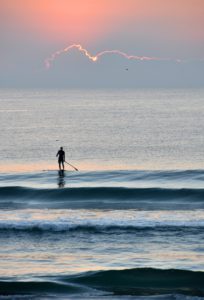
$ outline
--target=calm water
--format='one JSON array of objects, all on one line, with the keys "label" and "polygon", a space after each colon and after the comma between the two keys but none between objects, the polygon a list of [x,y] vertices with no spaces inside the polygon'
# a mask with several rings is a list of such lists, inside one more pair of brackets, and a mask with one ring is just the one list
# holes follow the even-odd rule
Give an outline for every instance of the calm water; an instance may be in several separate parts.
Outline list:
[{"label": "calm water", "polygon": [[[166,299],[199,299],[204,297],[204,154],[203,123],[204,105],[204,90],[73,91],[41,90],[1,90],[0,95],[0,124],[1,128],[0,161],[0,299]],[[64,174],[57,172],[56,153],[60,145],[64,146],[68,160],[79,168],[79,173],[68,168]]]},{"label": "calm water", "polygon": [[8,169],[12,171],[15,167],[26,171],[29,165],[31,170],[35,169],[42,170],[42,166],[47,169],[55,164],[55,155],[60,145],[64,146],[67,153],[67,158],[75,163],[83,170],[110,169],[198,169],[204,168],[203,152],[204,146],[203,134],[204,130],[204,90],[179,90],[99,91],[81,91],[55,90],[41,91],[5,90],[0,92],[0,121],[1,131],[0,164],[3,170],[5,164],[13,165]]}]

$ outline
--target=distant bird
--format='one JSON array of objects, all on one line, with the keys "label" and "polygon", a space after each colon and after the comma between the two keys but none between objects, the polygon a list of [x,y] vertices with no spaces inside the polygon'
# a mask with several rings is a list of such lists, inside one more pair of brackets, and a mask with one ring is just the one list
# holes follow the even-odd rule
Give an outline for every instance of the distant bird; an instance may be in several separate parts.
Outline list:
[{"label": "distant bird", "polygon": [[128,71],[130,69],[127,68],[124,70]]}]

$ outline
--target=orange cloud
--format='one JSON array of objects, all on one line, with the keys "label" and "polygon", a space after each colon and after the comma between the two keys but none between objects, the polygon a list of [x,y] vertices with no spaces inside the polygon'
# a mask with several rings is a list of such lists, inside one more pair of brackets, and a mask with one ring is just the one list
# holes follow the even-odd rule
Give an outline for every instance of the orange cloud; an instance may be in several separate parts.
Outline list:
[{"label": "orange cloud", "polygon": [[[61,50],[59,50],[52,54],[47,58],[45,60],[45,66],[48,70],[50,68],[53,62],[57,57],[70,51],[74,49],[76,49],[82,54],[87,57],[90,61],[95,62],[97,62],[99,58],[105,55],[117,55],[122,57],[128,60],[148,61],[168,61],[171,59],[167,58],[149,57],[145,56],[129,55],[126,53],[120,50],[114,49],[116,50],[105,50],[98,53],[94,55],[90,53],[87,49],[83,48],[82,45],[78,44],[73,44]],[[180,60],[176,60],[177,63]]]}]

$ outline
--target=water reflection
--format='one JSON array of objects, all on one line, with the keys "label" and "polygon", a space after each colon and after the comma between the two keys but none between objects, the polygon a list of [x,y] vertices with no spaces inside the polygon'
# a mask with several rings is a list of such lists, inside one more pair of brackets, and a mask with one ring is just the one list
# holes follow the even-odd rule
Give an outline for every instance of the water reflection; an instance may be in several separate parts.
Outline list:
[{"label": "water reflection", "polygon": [[60,188],[64,188],[66,183],[65,180],[65,172],[63,170],[59,170],[61,171],[58,171],[58,187]]}]

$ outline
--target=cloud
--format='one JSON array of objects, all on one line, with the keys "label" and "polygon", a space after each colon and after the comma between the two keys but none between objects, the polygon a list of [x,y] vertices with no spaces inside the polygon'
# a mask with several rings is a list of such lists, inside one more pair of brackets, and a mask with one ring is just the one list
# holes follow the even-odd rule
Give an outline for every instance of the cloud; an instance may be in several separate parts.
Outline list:
[{"label": "cloud", "polygon": [[[204,50],[204,21],[203,16],[204,2],[200,0],[185,0],[185,6],[183,0],[173,0],[169,1],[157,0],[74,0],[0,0],[0,86],[88,86],[92,87],[97,86],[148,86],[185,85],[197,86],[203,84],[202,62]],[[67,45],[74,44],[82,44],[84,50],[77,52],[77,48],[68,49]],[[49,72],[45,72],[43,64],[46,58],[47,65],[53,65]],[[174,62],[179,58],[185,62],[181,66]],[[129,71],[125,71],[127,64]],[[93,65],[92,60],[96,61]]]}]

